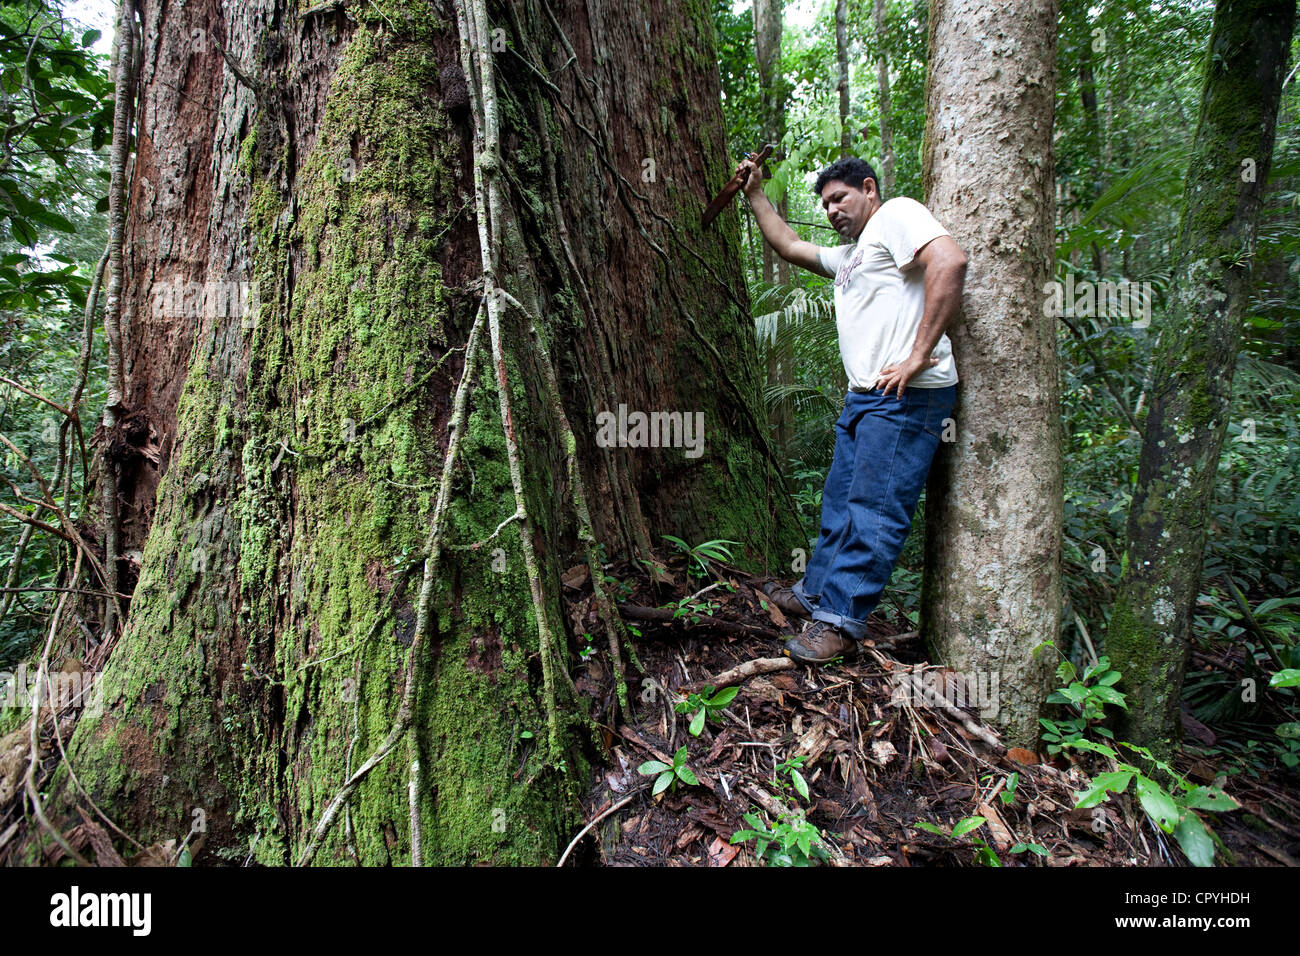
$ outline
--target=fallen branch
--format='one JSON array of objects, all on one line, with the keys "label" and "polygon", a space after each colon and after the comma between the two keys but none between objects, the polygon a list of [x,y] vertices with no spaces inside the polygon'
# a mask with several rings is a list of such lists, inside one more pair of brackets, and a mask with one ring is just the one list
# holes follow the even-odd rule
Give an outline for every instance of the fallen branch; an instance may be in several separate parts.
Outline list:
[{"label": "fallen branch", "polygon": [[783,641],[789,636],[773,629],[758,626],[726,621],[703,614],[694,615],[700,619],[699,624],[692,624],[687,617],[675,616],[672,610],[664,608],[653,608],[627,604],[623,604],[618,607],[624,617],[639,620],[667,623],[679,622],[694,627],[708,628],[727,634],[738,636],[752,636],[774,640]]},{"label": "fallen branch", "polygon": [[792,659],[787,657],[763,658],[751,660],[721,673],[714,677],[695,685],[695,689],[707,685],[720,689],[738,684],[750,678],[770,673],[794,669],[799,665]]}]

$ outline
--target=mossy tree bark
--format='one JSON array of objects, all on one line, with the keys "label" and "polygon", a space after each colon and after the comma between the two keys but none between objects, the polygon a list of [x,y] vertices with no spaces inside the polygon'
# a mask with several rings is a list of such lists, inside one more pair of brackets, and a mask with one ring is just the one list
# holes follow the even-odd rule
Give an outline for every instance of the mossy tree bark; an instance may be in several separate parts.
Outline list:
[{"label": "mossy tree bark", "polygon": [[1187,176],[1168,301],[1159,322],[1137,485],[1129,512],[1123,570],[1105,642],[1113,666],[1122,673],[1130,707],[1120,729],[1127,738],[1168,756],[1180,732],[1179,703],[1190,640],[1191,620],[1200,583],[1207,516],[1229,416],[1233,374],[1251,287],[1251,269],[1260,201],[1268,181],[1280,94],[1295,18],[1295,0],[1219,0],[1216,6],[1197,127]]},{"label": "mossy tree bark", "polygon": [[[70,764],[97,803],[142,843],[183,837],[201,820],[206,852],[279,864],[298,859],[328,802],[392,729],[416,624],[422,560],[446,450],[452,395],[464,375],[474,373],[418,687],[413,736],[365,778],[314,858],[320,863],[403,863],[412,859],[408,768],[419,759],[418,811],[425,863],[554,861],[572,833],[593,716],[609,720],[608,702],[582,699],[566,676],[579,665],[560,600],[559,574],[585,556],[568,457],[576,459],[594,534],[608,556],[645,555],[662,534],[743,541],[742,563],[782,562],[801,537],[764,441],[758,363],[740,268],[734,212],[701,235],[699,210],[728,173],[710,4],[696,0],[609,10],[600,4],[492,3],[489,56],[501,115],[503,213],[496,223],[502,361],[464,349],[484,292],[474,196],[473,129],[453,5],[387,0],[336,6],[277,0],[147,2],[140,5],[144,51],[126,278],[127,395],[139,413],[135,439],[161,447],[157,469],[145,455],[121,493],[144,553],[124,632],[103,671],[104,714],[82,719],[69,746]],[[704,416],[700,448],[601,446],[596,415],[619,407]],[[518,441],[543,614],[559,644],[553,658],[560,748],[549,748],[545,664],[507,460],[505,426]],[[166,298],[175,283],[232,283],[248,295],[237,309]],[[51,787],[50,807],[70,825],[78,795],[62,771]],[[512,421],[501,422],[497,375],[508,381]],[[566,448],[555,399],[575,436]]]},{"label": "mossy tree bark", "polygon": [[922,613],[924,634],[940,660],[999,692],[997,718],[1010,741],[1031,747],[1038,737],[1037,715],[1047,693],[1052,661],[1031,651],[1042,641],[1058,637],[1061,608],[1062,472],[1055,327],[1042,308],[1044,284],[1052,277],[1054,189],[1052,141],[1057,11],[1055,0],[938,0],[931,4],[924,172],[928,206],[970,257],[961,313],[949,329],[960,378],[953,442],[941,444],[928,485],[926,504],[926,555]]}]

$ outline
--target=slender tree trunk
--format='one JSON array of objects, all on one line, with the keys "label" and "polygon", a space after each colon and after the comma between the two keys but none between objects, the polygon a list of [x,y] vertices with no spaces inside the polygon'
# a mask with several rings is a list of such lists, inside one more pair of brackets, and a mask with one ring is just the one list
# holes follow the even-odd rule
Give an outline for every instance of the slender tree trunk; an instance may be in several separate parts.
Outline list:
[{"label": "slender tree trunk", "polygon": [[1093,46],[1100,41],[1092,36],[1087,18],[1088,6],[1081,2],[1072,8],[1075,19],[1074,29],[1079,39],[1079,61],[1077,71],[1081,106],[1083,111],[1085,139],[1088,146],[1093,183],[1093,194],[1090,198],[1095,201],[1104,190],[1101,161],[1101,144],[1103,137],[1099,112],[1093,63]]},{"label": "slender tree trunk", "polygon": [[1030,652],[1042,641],[1057,639],[1061,609],[1062,473],[1055,327],[1041,307],[1053,257],[1054,188],[1052,142],[1056,20],[1055,0],[936,0],[931,7],[924,172],[929,207],[970,256],[962,314],[950,328],[960,379],[954,444],[942,445],[931,475],[926,504],[926,562],[923,601],[923,632],[941,661],[1000,687],[999,721],[1012,741],[1032,745],[1038,736],[1037,718],[1053,662]]},{"label": "slender tree trunk", "polygon": [[837,64],[838,70],[838,106],[841,131],[840,156],[845,157],[851,155],[851,132],[847,122],[850,108],[850,84],[848,59],[847,0],[837,0],[835,14]]},{"label": "slender tree trunk", "polygon": [[887,33],[886,0],[873,0],[873,20],[879,52],[876,65],[881,151],[880,186],[882,194],[886,199],[894,197],[896,163],[893,139],[892,109],[886,37]]},{"label": "slender tree trunk", "polygon": [[[763,141],[780,144],[785,134],[785,84],[781,74],[782,0],[755,0],[753,7],[755,27],[755,44],[763,111]],[[789,282],[789,266],[781,257],[777,256],[765,239],[763,245],[763,278],[769,282],[784,285]],[[782,218],[788,217],[788,205],[783,195],[775,205]]]},{"label": "slender tree trunk", "polygon": [[[315,851],[317,862],[408,863],[419,830],[425,863],[554,861],[575,827],[573,797],[582,791],[593,702],[576,693],[559,573],[620,556],[644,556],[663,534],[741,540],[744,563],[757,566],[801,542],[764,437],[757,363],[733,216],[701,234],[699,210],[728,172],[709,4],[686,0],[631,19],[593,4],[492,4],[472,52],[495,102],[501,161],[474,148],[488,121],[470,93],[453,4],[390,0],[301,11],[285,0],[148,2],[141,5],[145,52],[124,317],[136,355],[126,383],[161,445],[156,509],[133,511],[148,526],[140,576],[122,637],[103,671],[104,714],[83,717],[69,746],[71,764],[98,804],[141,842],[179,839],[201,824],[207,853],[276,864],[304,858],[350,776],[374,762]],[[674,412],[682,423],[659,448],[603,441],[599,415]],[[69,823],[78,795],[62,772],[50,785],[50,809]],[[465,377],[465,422],[452,460],[453,399]],[[476,176],[493,205],[489,223],[477,216]],[[492,244],[495,275],[485,276],[482,235]],[[621,629],[605,616],[615,649]],[[440,479],[451,458],[447,499]]]},{"label": "slender tree trunk", "polygon": [[1179,703],[1190,639],[1191,620],[1200,583],[1207,516],[1229,416],[1233,374],[1251,288],[1251,264],[1261,199],[1269,177],[1279,99],[1295,17],[1294,0],[1219,0],[1215,13],[1198,122],[1186,182],[1168,306],[1159,327],[1137,484],[1129,513],[1123,571],[1107,634],[1107,649],[1114,667],[1122,673],[1130,707],[1122,728],[1129,738],[1168,755],[1179,735]]}]

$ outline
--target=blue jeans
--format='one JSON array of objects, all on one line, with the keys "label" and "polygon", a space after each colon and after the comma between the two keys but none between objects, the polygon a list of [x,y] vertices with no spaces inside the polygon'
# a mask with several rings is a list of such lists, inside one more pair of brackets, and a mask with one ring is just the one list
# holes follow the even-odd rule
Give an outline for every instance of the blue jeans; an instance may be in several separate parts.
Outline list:
[{"label": "blue jeans", "polygon": [[793,591],[815,620],[826,621],[857,641],[867,636],[866,621],[878,603],[909,532],[914,512],[956,396],[956,385],[939,388],[907,388],[901,400],[880,390],[847,393],[843,412],[835,424],[836,439],[833,461],[824,485],[820,534],[803,578],[793,586]]}]

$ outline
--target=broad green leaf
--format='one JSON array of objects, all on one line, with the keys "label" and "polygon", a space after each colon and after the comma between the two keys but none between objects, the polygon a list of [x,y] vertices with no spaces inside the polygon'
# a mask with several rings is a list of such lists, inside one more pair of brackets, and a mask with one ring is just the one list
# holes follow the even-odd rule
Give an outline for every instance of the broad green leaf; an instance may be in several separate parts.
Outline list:
[{"label": "broad green leaf", "polygon": [[987,820],[981,816],[971,816],[961,820],[953,827],[952,836],[955,839],[973,831],[986,824]]},{"label": "broad green leaf", "polygon": [[1300,686],[1300,669],[1284,669],[1272,675],[1270,679],[1269,686],[1279,688]]},{"label": "broad green leaf", "polygon": [[692,719],[689,726],[689,732],[694,736],[699,736],[703,729],[705,723],[706,709],[702,707],[696,713]]},{"label": "broad green leaf", "polygon": [[924,821],[915,821],[913,826],[921,830],[942,836],[948,836],[947,831],[931,823]]},{"label": "broad green leaf", "polygon": [[1092,752],[1099,753],[1112,758],[1117,758],[1116,752],[1109,747],[1083,738],[1063,742],[1063,746],[1067,746]]},{"label": "broad green leaf", "polygon": [[1240,808],[1240,804],[1221,790],[1197,785],[1183,800],[1184,805],[1189,808],[1204,809],[1218,811],[1227,811]]},{"label": "broad green leaf", "polygon": [[810,799],[808,786],[802,774],[796,769],[791,769],[790,774],[796,791],[806,800]]},{"label": "broad green leaf", "polygon": [[1213,840],[1202,821],[1194,812],[1188,811],[1179,822],[1172,834],[1192,864],[1198,867],[1211,867],[1214,862],[1214,847]]},{"label": "broad green leaf", "polygon": [[1142,775],[1137,775],[1137,792],[1139,800],[1147,814],[1165,833],[1173,833],[1179,821],[1179,809],[1171,796],[1159,783]]},{"label": "broad green leaf", "polygon": [[1128,706],[1124,695],[1110,687],[1104,686],[1098,686],[1093,689],[1093,695],[1097,698],[1120,707],[1127,710]]},{"label": "broad green leaf", "polygon": [[644,775],[649,775],[663,772],[672,769],[671,766],[660,761],[653,760],[643,763],[638,769],[638,773]]},{"label": "broad green leaf", "polygon": [[668,788],[673,780],[673,774],[671,770],[661,774],[656,780],[652,790],[652,796],[656,796]]},{"label": "broad green leaf", "polygon": [[999,857],[989,847],[985,846],[980,848],[976,853],[976,861],[986,866],[993,867],[1002,867]]},{"label": "broad green leaf", "polygon": [[739,691],[738,687],[725,688],[714,695],[710,702],[715,708],[725,707],[738,695]]},{"label": "broad green leaf", "polygon": [[690,768],[685,766],[680,766],[676,768],[677,776],[684,782],[690,785],[694,786],[699,784],[698,778]]},{"label": "broad green leaf", "polygon": [[1098,805],[1106,800],[1107,792],[1122,792],[1126,790],[1133,776],[1132,772],[1122,771],[1099,774],[1092,782],[1091,786],[1083,791],[1076,792],[1076,809],[1085,809]]}]

